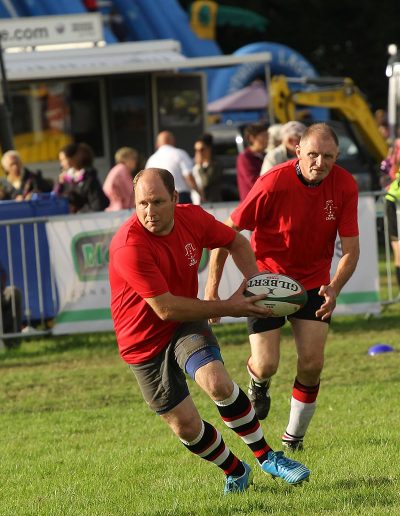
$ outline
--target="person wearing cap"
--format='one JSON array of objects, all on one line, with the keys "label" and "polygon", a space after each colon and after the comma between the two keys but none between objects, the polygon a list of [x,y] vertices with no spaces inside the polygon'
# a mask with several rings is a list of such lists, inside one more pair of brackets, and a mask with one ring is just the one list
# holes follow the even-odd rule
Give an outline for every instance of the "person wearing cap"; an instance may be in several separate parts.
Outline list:
[{"label": "person wearing cap", "polygon": [[290,121],[283,125],[281,129],[281,133],[282,143],[273,149],[267,152],[262,165],[260,175],[262,175],[269,171],[273,166],[287,161],[296,157],[296,147],[299,143],[301,137],[306,130],[306,126],[300,122],[296,121]]}]

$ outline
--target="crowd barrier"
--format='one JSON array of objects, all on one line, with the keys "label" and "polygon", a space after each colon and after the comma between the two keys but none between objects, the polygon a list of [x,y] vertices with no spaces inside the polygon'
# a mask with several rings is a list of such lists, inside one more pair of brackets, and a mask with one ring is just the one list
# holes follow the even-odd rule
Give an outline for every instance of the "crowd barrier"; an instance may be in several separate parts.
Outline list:
[{"label": "crowd barrier", "polygon": [[[43,329],[47,326],[45,321],[52,320],[58,312],[57,290],[50,264],[49,250],[45,225],[49,217],[57,215],[66,215],[68,211],[68,203],[66,199],[44,194],[34,200],[18,202],[12,201],[0,201],[0,263],[6,274],[6,285],[14,285],[22,295],[22,319],[25,328],[32,328],[38,326]],[[3,334],[4,320],[0,317],[0,339],[14,338],[19,335],[21,331]],[[16,301],[12,298],[12,316],[14,320],[12,325],[14,329],[16,324]],[[5,299],[0,299],[0,304],[4,303]]]},{"label": "crowd barrier", "polygon": [[[39,328],[41,333],[66,333],[74,331],[99,331],[110,329],[109,300],[107,273],[108,245],[114,231],[129,215],[128,210],[117,214],[103,213],[80,215],[67,215],[68,207],[65,199],[51,198],[19,203],[0,202],[0,260],[7,273],[7,284],[14,285],[22,292],[24,326]],[[387,287],[384,299],[379,298],[378,303],[382,306],[399,301],[395,277],[392,273],[393,264],[383,192],[370,192],[359,196],[366,196],[375,201],[376,213],[374,244],[384,256]],[[6,339],[30,335],[22,332],[3,333],[3,321],[0,317],[0,347]],[[75,306],[74,310],[60,307],[59,296]],[[52,331],[53,320],[57,322],[58,331]],[[51,239],[53,251],[49,253],[49,234]],[[400,207],[397,206],[397,217],[400,222]],[[214,211],[220,213],[222,209],[215,206]],[[104,306],[99,303],[100,298],[105,299]],[[12,310],[15,317],[15,302]],[[93,324],[88,326],[88,317]],[[73,281],[76,276],[80,283]],[[232,205],[224,210],[232,210]],[[69,238],[68,245],[64,242]],[[209,211],[213,212],[212,205]]]}]

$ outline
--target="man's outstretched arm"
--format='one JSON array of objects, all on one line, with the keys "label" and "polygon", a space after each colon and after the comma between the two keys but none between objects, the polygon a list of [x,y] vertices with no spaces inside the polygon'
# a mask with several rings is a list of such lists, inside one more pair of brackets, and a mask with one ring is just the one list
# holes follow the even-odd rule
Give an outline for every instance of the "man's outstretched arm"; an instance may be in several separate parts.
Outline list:
[{"label": "man's outstretched arm", "polygon": [[205,291],[205,299],[218,299],[218,290],[226,260],[230,253],[237,267],[246,279],[258,272],[255,256],[248,239],[239,233],[240,228],[235,225],[230,217],[224,223],[237,231],[236,236],[229,246],[222,248],[214,249],[211,253],[208,271],[208,276]]}]

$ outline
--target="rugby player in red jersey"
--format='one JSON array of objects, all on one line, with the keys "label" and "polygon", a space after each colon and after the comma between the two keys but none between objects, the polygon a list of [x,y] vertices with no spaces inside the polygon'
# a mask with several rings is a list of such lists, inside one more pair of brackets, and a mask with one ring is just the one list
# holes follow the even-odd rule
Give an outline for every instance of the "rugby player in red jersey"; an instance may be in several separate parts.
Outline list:
[{"label": "rugby player in red jersey", "polygon": [[[247,196],[226,221],[227,225],[238,231],[246,229],[252,231],[251,242],[259,269],[288,275],[301,283],[308,292],[308,302],[304,307],[287,318],[291,324],[297,351],[297,372],[292,391],[289,421],[282,438],[283,445],[293,450],[302,448],[305,434],[315,411],[321,373],[324,361],[324,351],[331,316],[336,304],[336,298],[355,270],[359,256],[359,238],[357,215],[358,193],[356,182],[350,173],[335,164],[339,151],[338,139],[332,128],[323,122],[309,126],[296,149],[297,158],[276,166],[259,178]],[[249,396],[259,419],[266,419],[270,408],[270,397],[269,390],[271,379],[278,369],[280,354],[280,329],[285,323],[285,318],[261,318],[251,316],[247,319],[251,354],[247,364],[250,377]],[[227,251],[220,249],[212,252],[205,299],[218,299],[218,288]],[[341,256],[334,274],[330,278],[330,272],[337,234],[341,243]]]},{"label": "rugby player in red jersey", "polygon": [[231,378],[224,367],[218,342],[207,322],[209,318],[225,316],[240,316],[267,317],[271,311],[253,304],[265,296],[244,297],[245,281],[229,299],[208,301],[198,299],[198,270],[203,249],[223,247],[230,253],[245,279],[257,271],[255,258],[247,239],[216,219],[198,206],[179,204],[172,174],[164,169],[151,168],[139,172],[134,179],[136,213],[121,226],[113,238],[110,247],[109,277],[111,288],[111,308],[120,354],[132,369],[146,402],[169,426],[189,451],[219,466],[226,475],[225,493],[245,491],[251,482],[251,467],[237,457],[226,445],[219,431],[210,423],[202,419],[190,395],[185,375],[189,375],[213,400],[225,424],[230,428],[247,444],[262,470],[291,484],[297,484],[308,478],[310,473],[305,466],[284,456],[282,452],[274,452],[266,441],[254,410],[247,396]]}]

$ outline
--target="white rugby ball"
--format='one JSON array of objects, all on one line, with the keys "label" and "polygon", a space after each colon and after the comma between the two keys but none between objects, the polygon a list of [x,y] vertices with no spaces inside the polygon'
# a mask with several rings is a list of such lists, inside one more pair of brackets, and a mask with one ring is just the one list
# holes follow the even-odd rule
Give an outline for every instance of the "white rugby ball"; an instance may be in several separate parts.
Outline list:
[{"label": "white rugby ball", "polygon": [[279,317],[291,315],[297,311],[306,304],[308,296],[306,291],[302,285],[291,277],[281,274],[277,274],[265,271],[253,276],[248,280],[246,290],[244,293],[245,296],[250,296],[264,294],[268,296],[264,299],[256,302],[257,305],[272,309],[272,317]]}]

